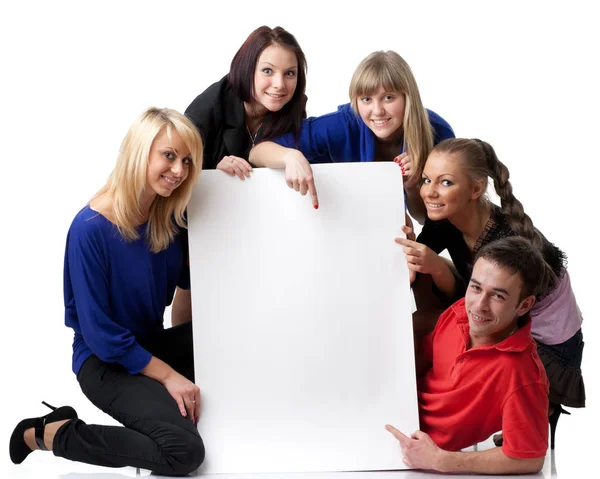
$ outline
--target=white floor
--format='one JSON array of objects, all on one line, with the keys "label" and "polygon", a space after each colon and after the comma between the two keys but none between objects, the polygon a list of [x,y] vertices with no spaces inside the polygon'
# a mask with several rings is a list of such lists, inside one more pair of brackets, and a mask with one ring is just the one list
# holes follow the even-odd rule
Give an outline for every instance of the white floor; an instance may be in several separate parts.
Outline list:
[{"label": "white floor", "polygon": [[[117,469],[107,468],[72,462],[54,456],[50,453],[39,451],[31,454],[21,465],[11,465],[7,453],[0,469],[0,479],[114,479],[149,476],[154,477],[166,477],[151,475],[150,471],[127,467]],[[572,416],[565,420],[557,432],[557,446],[554,452],[549,450],[542,472],[535,476],[510,476],[514,477],[537,477],[546,479],[559,477],[564,479],[598,477],[595,465],[597,461],[591,450],[593,446],[589,441],[585,441],[583,433],[576,434],[574,438],[567,436],[573,432],[573,426],[566,423],[572,418],[576,423],[578,418]],[[206,475],[202,477],[214,477],[220,479],[245,479],[250,478],[273,479],[297,479],[305,477],[309,479],[411,479],[440,477],[438,474],[415,471],[372,471],[364,472],[315,473],[305,474],[236,474]],[[1,437],[7,450],[9,433],[8,428],[2,427],[8,434]],[[479,450],[494,446],[490,440],[479,446]],[[474,476],[453,475],[454,478],[465,478]],[[114,422],[109,419],[105,423]]]},{"label": "white floor", "polygon": [[[6,467],[1,476],[8,479],[32,479],[36,478],[53,479],[116,479],[143,476],[160,477],[166,476],[151,476],[149,471],[127,468],[113,469],[74,463],[55,457],[50,453],[38,452],[27,458],[26,462],[18,466],[11,465]],[[248,478],[277,479],[297,479],[305,477],[309,479],[411,479],[439,477],[439,475],[417,471],[374,471],[376,472],[288,474],[271,474],[255,475],[235,474],[207,475],[202,477],[212,477],[220,479],[244,479]],[[568,471],[557,470],[555,457],[549,453],[543,470],[538,476],[511,476],[515,477],[537,477],[550,478],[593,477],[592,471],[589,475],[580,473],[572,474]],[[455,478],[468,477],[474,476],[451,476]]]}]

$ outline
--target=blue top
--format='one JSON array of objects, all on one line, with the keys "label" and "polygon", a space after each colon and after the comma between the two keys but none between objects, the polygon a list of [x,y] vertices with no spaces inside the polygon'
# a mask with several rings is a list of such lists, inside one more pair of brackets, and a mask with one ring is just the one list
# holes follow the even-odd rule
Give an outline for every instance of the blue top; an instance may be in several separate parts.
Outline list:
[{"label": "blue top", "polygon": [[[374,162],[375,154],[376,138],[374,134],[357,114],[352,109],[350,103],[338,107],[337,111],[317,117],[310,117],[303,121],[298,145],[293,134],[288,134],[278,138],[273,141],[285,147],[299,149],[310,163],[335,162]],[[431,110],[427,110],[430,122],[434,131],[434,145],[445,139],[455,137],[454,132],[449,124],[441,117]]]},{"label": "blue top", "polygon": [[103,216],[86,206],[74,218],[67,237],[64,267],[65,324],[74,329],[73,356],[72,366],[74,373],[78,373],[85,360],[94,353],[103,362],[120,364],[131,374],[139,373],[150,361],[152,355],[138,343],[145,335],[162,330],[164,310],[172,301],[176,285],[189,290],[189,269],[186,251],[187,231],[177,236],[167,249],[157,253],[150,252],[145,236],[147,223],[138,227],[139,239],[132,242],[126,242],[119,233],[115,225]]}]

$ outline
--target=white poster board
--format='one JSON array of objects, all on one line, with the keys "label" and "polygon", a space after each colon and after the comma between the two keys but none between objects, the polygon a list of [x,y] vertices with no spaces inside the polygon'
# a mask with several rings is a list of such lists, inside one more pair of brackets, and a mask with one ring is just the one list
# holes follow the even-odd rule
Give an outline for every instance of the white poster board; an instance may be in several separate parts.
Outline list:
[{"label": "white poster board", "polygon": [[206,446],[206,459],[201,470],[207,473],[238,473],[376,470],[405,468],[397,441],[383,428],[388,422],[408,434],[418,429],[418,417],[408,268],[401,247],[394,242],[404,223],[404,200],[400,168],[394,162],[314,165],[314,174],[320,202],[319,210],[313,209],[310,199],[286,187],[283,171],[256,169],[246,182],[219,171],[203,171],[188,210],[196,382],[202,391],[202,410],[198,427]]}]

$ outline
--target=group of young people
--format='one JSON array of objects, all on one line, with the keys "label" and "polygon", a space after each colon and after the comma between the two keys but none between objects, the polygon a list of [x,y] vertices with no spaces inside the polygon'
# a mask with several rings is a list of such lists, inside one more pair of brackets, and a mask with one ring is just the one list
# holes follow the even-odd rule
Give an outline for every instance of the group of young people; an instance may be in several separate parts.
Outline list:
[{"label": "group of young people", "polygon": [[[254,167],[284,168],[287,185],[310,198],[317,209],[319,200],[311,163],[395,161],[401,170],[408,213],[424,227],[416,239],[407,214],[406,237],[396,239],[405,252],[418,307],[415,317],[420,429],[409,437],[391,426],[385,426],[399,441],[408,466],[446,472],[517,473],[540,471],[548,444],[548,421],[554,430],[563,406],[584,407],[585,393],[580,369],[583,346],[580,313],[570,283],[564,254],[538,231],[512,192],[508,171],[490,145],[480,140],[456,138],[453,129],[441,116],[424,107],[410,66],[394,51],[376,51],[360,62],[350,82],[349,103],[326,115],[306,119],[306,58],[294,36],[282,28],[262,27],[253,31],[234,56],[229,73],[197,97],[182,114],[170,109],[149,108],[136,119],[124,138],[115,167],[106,184],[76,216],[68,232],[64,266],[65,324],[74,330],[72,368],[89,400],[124,426],[86,425],[69,405],[54,409],[45,416],[21,420],[10,437],[10,457],[18,465],[35,449],[50,450],[57,456],[100,466],[135,466],[165,475],[185,475],[197,469],[204,459],[204,446],[196,426],[200,410],[200,391],[194,380],[186,207],[201,169],[217,169],[246,180]],[[502,430],[495,449],[470,453],[459,451]],[[485,194],[490,177],[502,204],[495,206]],[[163,312],[172,302],[172,328],[163,327]],[[447,249],[452,262],[439,255]]]}]

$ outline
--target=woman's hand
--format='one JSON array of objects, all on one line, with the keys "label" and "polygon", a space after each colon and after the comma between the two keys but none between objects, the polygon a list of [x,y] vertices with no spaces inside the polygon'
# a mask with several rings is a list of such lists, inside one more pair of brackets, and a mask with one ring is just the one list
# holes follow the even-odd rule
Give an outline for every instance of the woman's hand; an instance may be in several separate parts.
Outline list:
[{"label": "woman's hand", "polygon": [[182,416],[187,417],[196,425],[198,421],[200,412],[200,391],[199,387],[174,370],[171,370],[170,374],[164,379],[162,383],[169,393],[176,401]]},{"label": "woman's hand", "polygon": [[[444,266],[443,262],[437,254],[427,246],[410,239],[396,238],[395,242],[403,246],[403,250],[406,256],[407,263],[410,270],[415,272],[434,275]],[[411,234],[414,238],[414,235],[411,228],[404,226],[402,229],[407,235]]]},{"label": "woman's hand", "polygon": [[217,164],[216,169],[224,171],[231,176],[238,176],[241,180],[245,180],[245,178],[250,177],[250,173],[252,172],[252,167],[249,162],[242,158],[236,156],[230,155],[231,156],[226,156]]},{"label": "woman's hand", "polygon": [[404,189],[411,189],[417,186],[418,180],[416,173],[415,175],[414,167],[411,156],[406,152],[405,152],[394,158],[394,162],[395,162],[401,167],[404,183]]},{"label": "woman's hand", "polygon": [[[412,221],[408,213],[405,213],[405,217],[406,225],[402,226],[402,230],[405,234],[407,240],[415,241],[416,237],[413,230],[413,226]],[[416,271],[409,268],[409,280],[411,285],[415,281],[416,277]]]},{"label": "woman's hand", "polygon": [[413,229],[413,225],[412,220],[408,214],[409,213],[405,213],[405,226],[402,226],[402,230],[405,234],[407,239],[412,241],[416,241],[416,236]]},{"label": "woman's hand", "polygon": [[309,191],[314,208],[318,209],[319,204],[311,165],[301,152],[295,150],[291,150],[282,158],[285,165],[285,177],[287,185],[304,196]]}]

